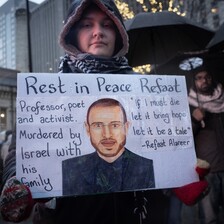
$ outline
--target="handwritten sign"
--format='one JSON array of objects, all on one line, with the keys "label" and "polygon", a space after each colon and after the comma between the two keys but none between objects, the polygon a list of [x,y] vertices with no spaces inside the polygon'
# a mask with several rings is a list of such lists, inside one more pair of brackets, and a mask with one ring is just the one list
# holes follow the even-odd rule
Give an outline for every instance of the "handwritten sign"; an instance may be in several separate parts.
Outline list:
[{"label": "handwritten sign", "polygon": [[196,161],[189,109],[188,105],[185,78],[181,76],[161,76],[155,75],[145,76],[141,75],[81,74],[48,74],[22,73],[18,75],[17,110],[17,178],[30,187],[34,198],[57,196],[63,196],[62,164],[64,160],[89,154],[95,152],[85,128],[86,114],[89,107],[94,101],[104,98],[110,98],[118,100],[124,107],[130,124],[125,148],[138,155],[153,161],[155,181],[155,188],[169,188],[181,186],[199,180],[194,169]]}]

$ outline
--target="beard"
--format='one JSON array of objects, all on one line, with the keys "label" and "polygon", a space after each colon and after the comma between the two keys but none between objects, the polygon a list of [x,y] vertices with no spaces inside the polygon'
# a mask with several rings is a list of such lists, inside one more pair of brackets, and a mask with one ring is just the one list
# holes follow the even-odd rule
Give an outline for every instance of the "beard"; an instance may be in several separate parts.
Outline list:
[{"label": "beard", "polygon": [[199,88],[197,88],[197,92],[203,95],[212,95],[214,91],[214,87],[211,85],[207,85],[203,86]]},{"label": "beard", "polygon": [[97,144],[92,141],[92,140],[91,138],[91,143],[92,145],[99,154],[104,157],[113,157],[117,156],[120,151],[123,150],[126,143],[126,138],[124,138],[124,140],[120,142],[120,143],[116,149],[115,150],[112,146],[112,148],[109,148],[103,147],[103,151],[101,148],[102,148],[102,144],[101,143]]}]

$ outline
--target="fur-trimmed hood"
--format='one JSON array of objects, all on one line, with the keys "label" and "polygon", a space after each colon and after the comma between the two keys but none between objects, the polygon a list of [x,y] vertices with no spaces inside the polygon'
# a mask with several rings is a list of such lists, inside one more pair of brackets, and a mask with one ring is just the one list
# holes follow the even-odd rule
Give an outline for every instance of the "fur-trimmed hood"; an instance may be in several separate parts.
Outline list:
[{"label": "fur-trimmed hood", "polygon": [[68,10],[68,15],[62,30],[59,37],[59,42],[60,46],[64,49],[67,54],[72,55],[76,57],[79,53],[81,53],[74,44],[73,39],[74,35],[76,35],[73,28],[76,23],[80,20],[85,9],[89,7],[91,4],[95,4],[112,19],[114,23],[118,30],[119,34],[119,35],[116,36],[121,40],[119,40],[120,44],[120,48],[119,48],[114,56],[115,57],[121,56],[125,56],[125,55],[128,51],[129,44],[128,43],[128,36],[125,27],[123,23],[122,17],[115,4],[113,0],[75,0],[71,5],[69,11]]}]

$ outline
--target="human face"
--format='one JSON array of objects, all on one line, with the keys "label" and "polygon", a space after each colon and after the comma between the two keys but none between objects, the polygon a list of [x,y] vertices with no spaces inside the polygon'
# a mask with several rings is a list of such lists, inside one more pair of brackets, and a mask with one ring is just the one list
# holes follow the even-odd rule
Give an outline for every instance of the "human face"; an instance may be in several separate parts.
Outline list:
[{"label": "human face", "polygon": [[94,106],[89,113],[88,124],[86,123],[87,134],[89,135],[91,143],[98,153],[101,158],[108,162],[113,162],[122,154],[124,150],[124,146],[126,142],[126,137],[128,130],[128,126],[129,126],[128,122],[124,122],[124,118],[122,110],[119,106]]},{"label": "human face", "polygon": [[212,79],[210,75],[209,75],[207,71],[202,71],[198,73],[197,73],[195,77],[195,85],[197,92],[201,93],[202,94],[207,95],[211,93],[212,87]]},{"label": "human face", "polygon": [[96,8],[89,8],[83,16],[83,18],[79,21],[78,26],[78,33],[77,37],[78,47],[81,52],[86,53],[87,53],[101,57],[105,57],[107,58],[111,57],[114,53],[116,36],[115,27],[113,21],[103,12],[100,9]]}]

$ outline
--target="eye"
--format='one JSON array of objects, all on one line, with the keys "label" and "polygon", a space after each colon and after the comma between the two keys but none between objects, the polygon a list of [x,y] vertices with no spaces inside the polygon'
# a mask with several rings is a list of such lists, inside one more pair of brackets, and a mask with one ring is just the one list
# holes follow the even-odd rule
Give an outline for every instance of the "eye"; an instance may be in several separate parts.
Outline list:
[{"label": "eye", "polygon": [[82,21],[81,20],[79,27],[82,28],[88,28],[92,27],[92,23],[90,21],[86,20]]},{"label": "eye", "polygon": [[96,123],[95,126],[98,127],[102,127],[104,125],[101,123]]},{"label": "eye", "polygon": [[110,124],[111,127],[115,129],[118,129],[123,125],[119,122],[114,122]]},{"label": "eye", "polygon": [[114,128],[118,128],[120,125],[115,123],[114,122],[111,126]]},{"label": "eye", "polygon": [[92,26],[91,25],[90,23],[84,23],[82,27],[88,28]]},{"label": "eye", "polygon": [[91,127],[94,129],[98,129],[103,127],[103,123],[97,122],[92,124],[91,123]]},{"label": "eye", "polygon": [[114,29],[114,23],[110,20],[106,20],[105,22],[104,20],[103,26],[106,28]]}]

